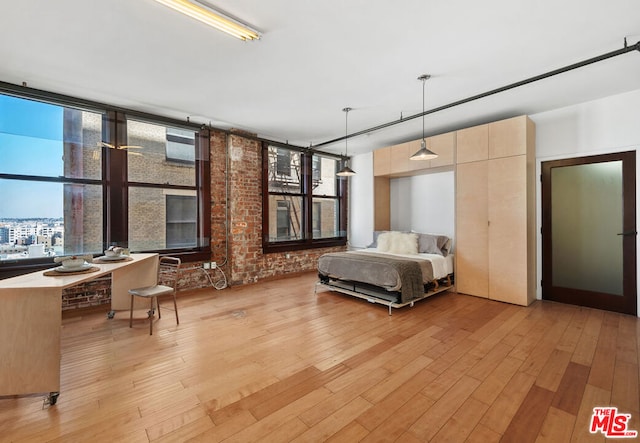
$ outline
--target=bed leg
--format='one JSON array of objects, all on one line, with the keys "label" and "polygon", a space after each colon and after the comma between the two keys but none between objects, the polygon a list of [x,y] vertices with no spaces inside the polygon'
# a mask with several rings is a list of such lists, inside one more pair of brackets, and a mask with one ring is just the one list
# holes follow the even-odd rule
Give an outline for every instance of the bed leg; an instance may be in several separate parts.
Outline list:
[{"label": "bed leg", "polygon": [[438,289],[439,288],[439,284],[437,279],[435,280],[432,281],[432,282],[434,285],[434,291]]},{"label": "bed leg", "polygon": [[388,315],[391,316],[392,314],[392,309],[391,305],[388,305]]},{"label": "bed leg", "polygon": [[448,274],[446,278],[447,280],[447,285],[450,286],[452,285],[451,276],[449,275]]}]

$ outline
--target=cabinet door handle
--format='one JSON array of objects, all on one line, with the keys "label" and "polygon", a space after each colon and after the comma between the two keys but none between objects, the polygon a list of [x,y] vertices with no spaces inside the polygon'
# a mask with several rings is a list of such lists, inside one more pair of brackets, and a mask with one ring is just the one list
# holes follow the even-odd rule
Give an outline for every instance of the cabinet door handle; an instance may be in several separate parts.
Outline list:
[{"label": "cabinet door handle", "polygon": [[624,231],[626,232],[619,233],[616,235],[623,236],[637,235],[637,231]]}]

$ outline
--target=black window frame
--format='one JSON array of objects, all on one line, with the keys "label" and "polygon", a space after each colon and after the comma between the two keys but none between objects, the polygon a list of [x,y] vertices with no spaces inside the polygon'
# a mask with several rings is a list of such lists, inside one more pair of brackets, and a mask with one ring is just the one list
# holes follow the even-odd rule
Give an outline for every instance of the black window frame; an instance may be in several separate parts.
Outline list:
[{"label": "black window frame", "polygon": [[[330,196],[314,195],[313,190],[314,177],[313,158],[314,154],[330,157],[335,157],[340,166],[342,157],[326,153],[269,142],[262,141],[262,214],[262,245],[264,253],[271,253],[339,246],[346,246],[347,240],[348,180],[344,177],[335,176],[336,184],[336,196]],[[269,241],[269,197],[274,195],[302,197],[302,229],[304,234],[300,240],[280,241]],[[300,193],[269,191],[269,147],[299,151],[301,157],[300,178]],[[326,197],[338,199],[338,221],[339,225],[338,236],[327,238],[313,238],[313,198],[321,198]]]},{"label": "black window frame", "polygon": [[[102,179],[83,179],[64,177],[44,177],[18,174],[0,173],[0,179],[49,182],[68,184],[83,184],[100,185],[103,189],[103,245],[107,247],[113,244],[126,246],[128,242],[128,185],[152,187],[160,187],[179,190],[195,190],[198,205],[197,216],[197,234],[201,244],[195,247],[137,251],[132,252],[154,252],[180,257],[184,262],[203,261],[210,260],[211,250],[210,165],[210,130],[205,126],[156,115],[113,106],[106,104],[36,89],[0,82],[0,94],[46,103],[58,106],[101,113],[103,117],[102,138],[105,145],[102,149]],[[107,146],[126,145],[126,118],[142,120],[155,124],[190,129],[195,132],[195,170],[196,178],[194,186],[167,185],[127,182],[127,154],[125,149],[111,149]],[[53,264],[53,257],[9,260],[0,262],[0,279],[22,274],[49,267]]]}]

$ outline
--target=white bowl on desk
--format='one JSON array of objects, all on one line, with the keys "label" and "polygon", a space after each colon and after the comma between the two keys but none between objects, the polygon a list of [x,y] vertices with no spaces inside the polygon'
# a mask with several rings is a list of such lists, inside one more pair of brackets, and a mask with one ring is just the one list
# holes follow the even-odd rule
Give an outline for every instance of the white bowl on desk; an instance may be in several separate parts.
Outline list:
[{"label": "white bowl on desk", "polygon": [[71,257],[67,259],[66,259],[61,262],[63,268],[70,270],[73,269],[81,269],[83,268],[85,264],[85,259],[83,258]]},{"label": "white bowl on desk", "polygon": [[104,251],[104,255],[107,257],[119,257],[122,255],[123,249],[124,248],[117,247],[115,248],[111,248]]}]

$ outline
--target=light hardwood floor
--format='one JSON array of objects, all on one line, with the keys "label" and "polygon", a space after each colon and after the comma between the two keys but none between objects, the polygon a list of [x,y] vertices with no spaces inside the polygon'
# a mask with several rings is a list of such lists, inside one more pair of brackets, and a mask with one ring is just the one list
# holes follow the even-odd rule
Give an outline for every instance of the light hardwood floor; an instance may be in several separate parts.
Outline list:
[{"label": "light hardwood floor", "polygon": [[208,442],[430,441],[439,442],[605,442],[602,434],[590,435],[589,425],[593,407],[611,405],[632,416],[629,429],[640,430],[639,365],[640,321],[636,317],[541,301],[526,308],[448,292],[387,314],[387,307],[331,292],[314,292],[316,276],[312,273],[281,280],[218,291],[212,289],[179,294],[180,326],[168,309],[154,327],[154,336],[148,334],[148,324],[142,317],[129,330],[127,314],[119,313],[109,321],[103,312],[63,317],[61,393],[57,405],[42,409],[42,396],[0,398],[0,441],[33,442],[170,442],[185,441]]}]

